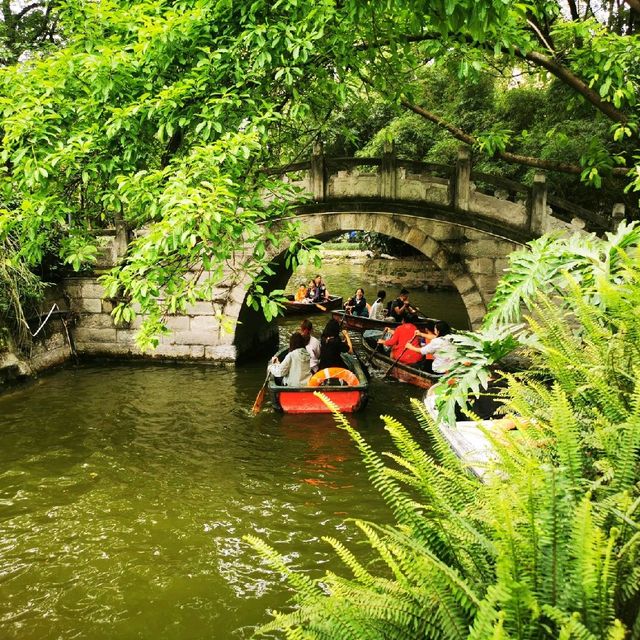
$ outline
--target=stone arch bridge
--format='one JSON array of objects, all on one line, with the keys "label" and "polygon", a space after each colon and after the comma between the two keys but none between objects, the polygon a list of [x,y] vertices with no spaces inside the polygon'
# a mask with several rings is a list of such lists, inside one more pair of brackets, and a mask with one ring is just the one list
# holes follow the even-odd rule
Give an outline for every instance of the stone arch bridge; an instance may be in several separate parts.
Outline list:
[{"label": "stone arch bridge", "polygon": [[[454,166],[397,159],[391,148],[380,158],[327,158],[317,146],[311,159],[269,172],[299,187],[310,196],[310,201],[294,207],[305,237],[313,237],[326,240],[350,230],[374,231],[405,242],[422,253],[446,274],[463,300],[472,328],[479,326],[507,262],[507,256],[520,245],[551,230],[586,230],[600,233],[610,228],[614,219],[623,217],[624,210],[617,205],[612,216],[603,216],[549,194],[544,174],[537,174],[531,187],[506,179],[474,171],[468,149],[461,150]],[[227,310],[240,320],[234,343],[240,353],[260,334],[267,329],[260,317],[240,302],[244,299],[243,283],[234,297],[236,303]],[[273,256],[277,274],[268,282],[274,288],[283,288],[292,273],[285,268],[280,255]]]},{"label": "stone arch bridge", "polygon": [[[537,174],[531,187],[473,170],[469,151],[461,150],[454,166],[397,159],[390,148],[379,158],[327,158],[318,146],[309,160],[269,172],[296,186],[309,196],[301,203],[292,203],[292,209],[301,223],[303,236],[326,240],[350,230],[374,231],[404,241],[422,253],[446,274],[462,298],[472,327],[479,325],[507,261],[508,254],[525,242],[553,229],[604,231],[625,214],[622,206],[617,204],[611,217],[598,214],[548,194],[544,175]],[[274,337],[274,326],[244,304],[250,280],[244,279],[220,289],[212,301],[196,303],[187,315],[168,318],[172,335],[164,338],[154,355],[161,357],[232,361]],[[109,315],[109,302],[101,299],[101,289],[95,282],[76,279],[67,286],[67,293],[82,319],[74,335],[79,350],[94,354],[135,355],[137,351],[133,338],[136,327],[116,328]],[[274,275],[266,281],[271,288],[283,288],[292,274],[284,263],[284,248],[273,252]],[[235,333],[225,332],[217,321],[220,313],[238,322]],[[115,246],[126,249],[126,240],[116,234]]]}]

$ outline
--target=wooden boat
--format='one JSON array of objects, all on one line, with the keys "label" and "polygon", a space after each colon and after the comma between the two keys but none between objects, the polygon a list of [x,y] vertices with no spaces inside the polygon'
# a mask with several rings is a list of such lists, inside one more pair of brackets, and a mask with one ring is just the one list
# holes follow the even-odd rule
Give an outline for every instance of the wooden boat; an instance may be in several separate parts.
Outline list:
[{"label": "wooden boat", "polygon": [[[363,332],[367,330],[378,330],[382,331],[385,327],[395,328],[401,324],[401,322],[381,320],[347,314],[343,311],[334,311],[332,317],[340,323],[346,329],[358,332]],[[430,319],[422,317],[414,324],[419,328],[424,327]]]},{"label": "wooden boat", "polygon": [[[286,413],[304,414],[309,413],[327,413],[331,412],[321,399],[314,395],[315,392],[320,392],[327,396],[343,413],[350,413],[358,411],[364,408],[368,400],[368,375],[356,356],[349,354],[341,354],[346,369],[357,377],[359,384],[351,386],[326,385],[316,386],[293,387],[276,385],[274,378],[270,378],[268,386],[272,404],[276,410]],[[284,357],[286,350],[277,355]]]},{"label": "wooden boat", "polygon": [[319,303],[317,304],[309,302],[295,302],[293,293],[286,296],[287,300],[284,303],[285,311],[285,315],[303,314],[308,315],[327,311],[331,311],[343,308],[343,297],[339,296],[329,296],[329,299],[325,302]]},{"label": "wooden boat", "polygon": [[511,432],[515,425],[510,419],[485,419],[477,421],[467,420],[457,420],[454,427],[439,419],[435,404],[436,398],[436,390],[435,385],[427,391],[424,397],[424,403],[427,410],[434,420],[440,433],[454,453],[472,473],[482,480],[485,478],[491,467],[492,461],[496,459],[496,452],[492,443],[487,434],[491,431],[491,437],[500,438]]},{"label": "wooden boat", "polygon": [[389,372],[389,376],[404,382],[423,388],[428,389],[439,380],[439,376],[399,362],[394,365],[395,359],[383,352],[381,347],[376,350],[377,340],[380,336],[382,332],[375,332],[371,331],[372,335],[363,335],[362,344],[364,350],[368,353],[371,360],[376,362],[382,368]]}]

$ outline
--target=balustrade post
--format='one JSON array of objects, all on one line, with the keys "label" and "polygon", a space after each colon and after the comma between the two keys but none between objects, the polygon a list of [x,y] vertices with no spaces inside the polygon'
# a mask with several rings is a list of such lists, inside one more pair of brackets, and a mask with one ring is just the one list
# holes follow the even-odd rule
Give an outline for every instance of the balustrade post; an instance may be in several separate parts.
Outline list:
[{"label": "balustrade post", "polygon": [[530,194],[529,205],[529,228],[531,232],[537,235],[541,235],[545,233],[548,227],[547,194],[546,175],[536,172]]},{"label": "balustrade post", "polygon": [[389,142],[384,144],[384,149],[380,169],[380,194],[382,198],[389,199],[395,199],[397,192],[397,180],[396,163],[395,146],[393,142]]},{"label": "balustrade post", "polygon": [[114,251],[114,256],[116,260],[118,260],[126,255],[128,249],[129,235],[126,223],[120,215],[116,215],[115,224]]},{"label": "balustrade post", "polygon": [[321,202],[326,199],[326,177],[325,164],[323,150],[323,146],[321,142],[314,143],[313,151],[310,162],[310,184],[311,192],[315,201]]},{"label": "balustrade post", "polygon": [[615,203],[613,206],[612,217],[613,223],[617,226],[625,217],[625,203]]},{"label": "balustrade post", "polygon": [[453,205],[455,209],[462,211],[468,211],[470,204],[471,166],[471,153],[469,148],[465,147],[461,147],[458,152],[458,157],[456,162],[453,189]]}]

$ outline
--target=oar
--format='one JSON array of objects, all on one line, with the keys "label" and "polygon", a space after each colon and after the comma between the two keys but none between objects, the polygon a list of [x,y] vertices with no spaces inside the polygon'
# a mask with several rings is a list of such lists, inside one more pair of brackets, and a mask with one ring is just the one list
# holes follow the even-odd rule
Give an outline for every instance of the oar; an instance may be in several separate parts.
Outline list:
[{"label": "oar", "polygon": [[321,304],[315,303],[314,304],[320,311],[325,312],[327,311],[327,308]]},{"label": "oar", "polygon": [[[376,345],[365,364],[366,364],[367,368],[371,363],[374,356],[377,352],[382,343],[376,342]],[[382,338],[383,336],[387,334],[388,330],[386,327],[381,337]]]},{"label": "oar", "polygon": [[261,388],[258,393],[252,408],[252,411],[254,415],[258,414],[260,411],[264,402],[266,392],[266,388],[270,377],[270,373],[267,373],[265,380]]},{"label": "oar", "polygon": [[377,352],[381,344],[382,343],[377,342],[375,347],[372,351],[370,355],[365,364],[365,366],[369,367],[371,363],[374,356]]},{"label": "oar", "polygon": [[407,349],[406,345],[405,347],[400,354],[386,372],[382,379],[385,380],[391,371],[397,364],[400,359]]}]

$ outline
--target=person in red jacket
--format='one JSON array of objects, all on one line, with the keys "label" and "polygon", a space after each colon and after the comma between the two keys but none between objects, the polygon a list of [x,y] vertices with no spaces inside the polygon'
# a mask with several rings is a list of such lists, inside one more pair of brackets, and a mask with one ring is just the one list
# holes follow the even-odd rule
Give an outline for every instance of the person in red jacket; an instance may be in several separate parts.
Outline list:
[{"label": "person in red jacket", "polygon": [[378,343],[392,348],[390,357],[394,359],[400,359],[397,361],[410,365],[422,360],[422,354],[407,349],[405,345],[409,342],[417,347],[419,343],[415,335],[417,330],[415,323],[417,316],[414,314],[404,314],[402,317],[402,324],[396,329],[391,337],[387,340],[379,339]]}]

